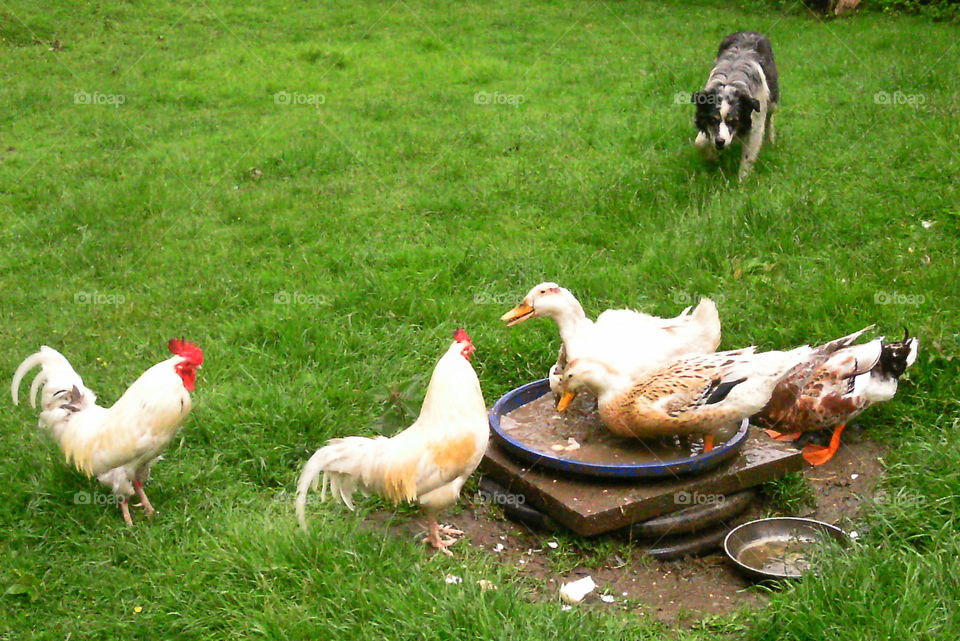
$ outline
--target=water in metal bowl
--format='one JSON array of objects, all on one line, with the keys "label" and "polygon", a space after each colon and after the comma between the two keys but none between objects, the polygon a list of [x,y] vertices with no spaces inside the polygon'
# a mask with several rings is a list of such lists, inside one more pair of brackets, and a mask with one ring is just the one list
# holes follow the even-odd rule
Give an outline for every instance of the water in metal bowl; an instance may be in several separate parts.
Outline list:
[{"label": "water in metal bowl", "polygon": [[741,525],[729,532],[724,542],[725,552],[738,569],[758,580],[799,578],[806,572],[815,571],[814,564],[817,551],[830,541],[844,546],[849,545],[850,539],[840,528],[817,520],[792,517],[758,519]]}]

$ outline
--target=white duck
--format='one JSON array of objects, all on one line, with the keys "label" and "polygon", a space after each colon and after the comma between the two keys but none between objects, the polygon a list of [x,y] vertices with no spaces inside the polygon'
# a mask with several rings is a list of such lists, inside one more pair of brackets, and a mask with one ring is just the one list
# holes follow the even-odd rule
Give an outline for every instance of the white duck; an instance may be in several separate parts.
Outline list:
[{"label": "white duck", "polygon": [[721,339],[720,321],[716,306],[712,300],[704,297],[692,312],[687,308],[678,317],[665,319],[629,309],[607,310],[600,314],[596,322],[587,317],[581,305],[570,291],[552,282],[544,282],[531,289],[520,304],[502,316],[501,320],[511,326],[531,318],[550,317],[558,324],[562,345],[557,362],[550,370],[550,388],[556,395],[561,393],[561,377],[567,362],[581,358],[589,358],[600,362],[626,376],[637,377],[684,356],[714,352]]}]

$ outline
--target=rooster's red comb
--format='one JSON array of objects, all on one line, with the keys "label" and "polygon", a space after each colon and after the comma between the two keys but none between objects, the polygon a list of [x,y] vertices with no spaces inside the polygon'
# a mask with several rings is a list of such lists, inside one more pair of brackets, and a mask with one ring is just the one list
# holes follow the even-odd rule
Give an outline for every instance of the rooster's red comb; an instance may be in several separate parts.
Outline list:
[{"label": "rooster's red comb", "polygon": [[466,331],[462,328],[458,328],[453,335],[454,340],[459,343],[473,343]]},{"label": "rooster's red comb", "polygon": [[174,338],[169,340],[168,345],[169,350],[174,354],[183,357],[194,365],[199,366],[203,363],[203,352],[198,346],[191,342],[181,339]]}]

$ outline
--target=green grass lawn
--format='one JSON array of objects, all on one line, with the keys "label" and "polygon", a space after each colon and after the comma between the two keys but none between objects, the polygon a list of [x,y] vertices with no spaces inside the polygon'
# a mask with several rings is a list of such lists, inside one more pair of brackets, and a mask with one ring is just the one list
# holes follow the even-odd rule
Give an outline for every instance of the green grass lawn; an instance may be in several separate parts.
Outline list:
[{"label": "green grass lawn", "polygon": [[[142,370],[166,357],[165,339],[184,334],[207,352],[191,417],[150,482],[158,517],[128,530],[113,507],[75,504],[75,493],[101,490],[66,467],[29,409],[2,403],[0,483],[0,639],[327,639],[573,639],[744,636],[755,639],[957,639],[960,503],[958,264],[960,50],[955,26],[870,14],[824,23],[801,11],[781,13],[723,2],[598,2],[218,1],[51,3],[1,2],[0,185],[3,373],[44,342],[62,350],[106,403],[113,402]],[[640,611],[586,608],[569,612],[530,597],[536,587],[465,543],[451,560],[373,526],[336,505],[312,505],[313,531],[297,532],[289,494],[302,461],[329,436],[371,432],[387,388],[425,380],[455,326],[466,326],[478,346],[475,360],[487,401],[544,373],[556,355],[556,328],[541,320],[507,331],[496,319],[541,280],[557,280],[579,295],[590,313],[625,304],[669,316],[704,294],[719,301],[726,346],[784,347],[832,338],[873,323],[890,336],[906,326],[921,338],[921,355],[896,400],[861,417],[869,438],[889,443],[888,501],[865,519],[861,544],[823,575],[776,594],[767,609],[705,621],[694,630],[670,631]],[[733,156],[716,168],[704,167],[693,150],[692,106],[676,99],[702,86],[721,37],[742,27],[765,31],[775,44],[783,94],[778,145],[764,147],[751,180],[739,186]],[[481,593],[478,579],[492,579],[500,589]],[[446,585],[447,572],[463,576],[463,585]]]}]

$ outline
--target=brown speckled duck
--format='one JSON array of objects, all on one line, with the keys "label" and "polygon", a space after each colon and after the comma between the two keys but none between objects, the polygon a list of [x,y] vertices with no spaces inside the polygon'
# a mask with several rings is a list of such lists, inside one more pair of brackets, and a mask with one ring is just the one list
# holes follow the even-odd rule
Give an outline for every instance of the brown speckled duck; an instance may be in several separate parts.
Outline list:
[{"label": "brown speckled duck", "polygon": [[741,421],[766,406],[776,385],[798,364],[810,357],[810,348],[805,346],[789,351],[755,352],[753,347],[744,349],[683,358],[646,375],[632,378],[595,359],[581,358],[569,362],[562,381],[562,396],[557,408],[563,412],[580,388],[587,388],[597,395],[601,419],[611,431],[621,436],[643,438],[673,435],[703,435],[705,452],[713,448],[715,437],[725,440],[735,433]]},{"label": "brown speckled duck", "polygon": [[766,428],[769,435],[782,440],[796,440],[803,432],[835,427],[829,446],[806,445],[803,452],[804,458],[813,465],[820,465],[831,459],[839,447],[840,439],[847,422],[871,405],[889,400],[896,394],[899,378],[916,360],[919,342],[907,332],[901,341],[887,342],[881,337],[867,343],[853,344],[871,326],[815,348],[808,359],[796,366],[775,389],[768,404],[754,419],[757,424]]}]

